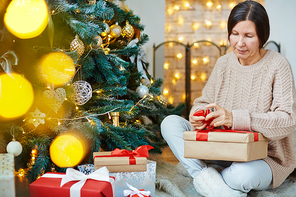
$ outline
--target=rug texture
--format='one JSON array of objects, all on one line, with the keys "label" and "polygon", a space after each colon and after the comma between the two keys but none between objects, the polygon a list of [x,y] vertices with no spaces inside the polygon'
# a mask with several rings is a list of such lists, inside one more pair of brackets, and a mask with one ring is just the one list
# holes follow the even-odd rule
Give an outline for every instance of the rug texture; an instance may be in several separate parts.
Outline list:
[{"label": "rug texture", "polygon": [[[176,165],[161,160],[157,161],[156,178],[156,197],[202,197],[195,189],[192,183],[193,180],[181,163],[179,163]],[[287,178],[286,181],[279,187],[274,189],[262,191],[251,191],[248,193],[248,197],[296,197],[296,182]]]}]

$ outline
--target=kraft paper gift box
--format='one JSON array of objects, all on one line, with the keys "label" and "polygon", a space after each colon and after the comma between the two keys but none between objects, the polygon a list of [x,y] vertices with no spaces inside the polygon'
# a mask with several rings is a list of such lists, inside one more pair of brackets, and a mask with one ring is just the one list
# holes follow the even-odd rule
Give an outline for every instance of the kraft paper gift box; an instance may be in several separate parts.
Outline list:
[{"label": "kraft paper gift box", "polygon": [[153,148],[152,146],[148,145],[144,145],[139,147],[133,151],[129,151],[124,149],[120,150],[121,149],[115,149],[114,151],[98,152],[94,152],[93,154],[94,160],[95,170],[104,166],[108,168],[109,172],[133,172],[146,171],[147,169],[147,157],[149,157],[149,153],[148,151]]},{"label": "kraft paper gift box", "polygon": [[[146,171],[138,172],[126,172],[110,173],[110,177],[111,176],[115,177],[115,184],[116,192],[115,190],[116,197],[124,196],[123,195],[124,190],[128,189],[127,185],[126,184],[128,183],[137,188],[143,189],[146,191],[150,191],[150,193],[151,197],[155,197],[155,192],[156,170],[156,163],[155,161],[147,160],[146,166],[147,170]],[[82,172],[87,174],[93,172],[95,168],[93,164],[86,164],[78,166],[78,169]]]},{"label": "kraft paper gift box", "polygon": [[268,145],[268,141],[262,134],[254,132],[239,131],[218,129],[211,129],[213,130],[190,131],[186,131],[183,133],[184,145],[184,157],[188,158],[192,158],[208,160],[241,161],[245,162],[249,161],[266,158],[267,156]]},{"label": "kraft paper gift box", "polygon": [[71,168],[67,168],[66,173],[47,173],[42,176],[29,185],[30,191],[30,197],[92,197],[115,197],[115,178],[109,175],[108,169],[104,167],[99,169],[88,175],[84,175],[83,173],[78,171]]},{"label": "kraft paper gift box", "polygon": [[14,156],[13,154],[3,153],[5,154],[0,154],[0,196],[3,197],[14,197],[15,195],[15,185],[14,166]]}]

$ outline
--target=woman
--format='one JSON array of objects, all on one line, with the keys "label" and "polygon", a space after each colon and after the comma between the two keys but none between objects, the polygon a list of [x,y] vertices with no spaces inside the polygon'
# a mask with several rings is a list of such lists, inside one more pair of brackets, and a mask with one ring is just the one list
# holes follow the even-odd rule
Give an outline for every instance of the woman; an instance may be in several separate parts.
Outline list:
[{"label": "woman", "polygon": [[[294,169],[295,163],[294,153],[292,149],[291,134],[294,130],[296,125],[296,118],[295,114],[296,108],[296,94],[292,72],[289,62],[276,51],[262,49],[268,39],[270,33],[268,16],[263,6],[255,1],[248,0],[235,6],[228,17],[228,36],[233,52],[219,58],[206,85],[202,92],[202,96],[196,99],[193,104],[188,121],[181,117],[173,115],[165,118],[161,126],[162,134],[175,155],[193,178],[193,185],[199,193],[205,196],[246,196],[250,190],[263,190],[278,187]],[[213,168],[209,167],[201,160],[184,158],[184,142],[182,136],[184,131],[196,129],[200,130],[205,128],[204,120],[208,120],[214,118],[210,125],[215,127],[226,126],[235,130],[257,131],[263,134],[269,141],[267,158],[248,162],[232,162],[220,173]],[[194,112],[209,108],[216,109],[205,117],[193,116]]]}]

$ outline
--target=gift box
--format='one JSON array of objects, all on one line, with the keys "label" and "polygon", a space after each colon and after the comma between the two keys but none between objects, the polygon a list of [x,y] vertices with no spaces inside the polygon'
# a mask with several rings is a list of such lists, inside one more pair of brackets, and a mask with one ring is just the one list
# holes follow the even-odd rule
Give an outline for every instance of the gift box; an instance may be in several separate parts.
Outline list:
[{"label": "gift box", "polygon": [[267,156],[268,145],[268,141],[262,134],[254,132],[240,131],[217,129],[209,129],[211,130],[191,131],[186,131],[183,133],[184,145],[184,158],[192,158],[208,160],[214,160],[237,161],[249,161],[266,158]]},{"label": "gift box", "polygon": [[0,154],[0,196],[3,197],[14,197],[15,195],[15,186],[14,167],[14,156],[13,154],[3,153],[5,154]]},{"label": "gift box", "polygon": [[116,149],[113,151],[99,152],[95,152],[93,153],[95,169],[98,169],[104,166],[108,168],[109,172],[133,172],[146,171],[147,169],[147,157],[149,157],[149,153],[148,151],[154,147],[148,145],[144,145],[139,147],[133,151],[129,151],[124,149],[120,150],[121,149]]},{"label": "gift box", "polygon": [[30,197],[84,197],[115,197],[115,177],[109,176],[109,172],[107,168],[104,167],[99,169],[88,175],[86,175],[78,171],[71,168],[67,168],[66,173],[47,173],[42,176],[38,179],[29,185],[30,193]]},{"label": "gift box", "polygon": [[127,183],[126,183],[129,188],[129,189],[123,191],[123,195],[126,197],[151,197],[150,194],[151,192],[150,191],[146,191],[143,189],[139,189]]},{"label": "gift box", "polygon": [[[155,197],[155,191],[156,171],[156,163],[155,161],[147,160],[146,166],[147,170],[143,172],[126,172],[110,173],[110,177],[111,176],[115,177],[115,184],[116,192],[115,190],[116,197],[124,196],[123,195],[124,190],[128,189],[126,183],[128,183],[132,185],[137,188],[143,189],[146,191],[150,191],[150,193],[151,197]],[[78,166],[78,169],[82,172],[87,173],[85,174],[92,173],[95,169],[94,165],[90,164],[84,164],[86,165],[82,165]]]}]

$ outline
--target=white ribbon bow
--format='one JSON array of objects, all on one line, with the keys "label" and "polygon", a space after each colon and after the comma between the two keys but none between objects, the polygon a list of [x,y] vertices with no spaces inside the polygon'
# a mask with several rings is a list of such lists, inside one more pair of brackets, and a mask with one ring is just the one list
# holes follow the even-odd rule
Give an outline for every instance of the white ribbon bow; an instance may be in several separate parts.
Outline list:
[{"label": "white ribbon bow", "polygon": [[110,182],[109,177],[109,172],[107,168],[105,167],[103,167],[99,169],[88,175],[83,174],[83,173],[72,168],[67,168],[66,173],[66,175],[56,174],[45,174],[41,177],[52,178],[62,178],[62,180],[60,186],[61,187],[68,182],[73,181],[79,181],[71,186],[70,191],[70,197],[80,197],[81,195],[81,189],[87,180],[87,179],[91,179],[99,181],[103,181]]},{"label": "white ribbon bow", "polygon": [[144,195],[149,196],[151,192],[149,191],[141,191],[131,185],[127,183],[126,182],[127,186],[132,190],[124,190],[123,192],[125,197],[126,196],[130,195],[130,197],[135,194],[136,194],[140,197],[144,197]]},{"label": "white ribbon bow", "polygon": [[[137,58],[137,68],[139,73],[142,73],[142,77],[146,78],[147,80],[148,78],[144,69],[144,67],[142,63],[142,61],[146,63],[146,54],[143,48],[139,48],[139,50]],[[132,47],[136,46],[136,44],[138,41],[137,37],[136,39],[135,39],[131,41],[130,42],[127,46],[128,47]],[[134,55],[130,57],[131,62],[133,62],[134,64],[136,56]]]}]

